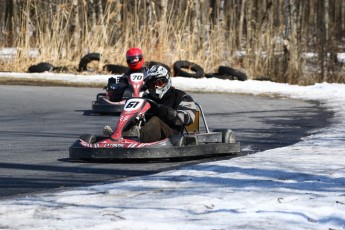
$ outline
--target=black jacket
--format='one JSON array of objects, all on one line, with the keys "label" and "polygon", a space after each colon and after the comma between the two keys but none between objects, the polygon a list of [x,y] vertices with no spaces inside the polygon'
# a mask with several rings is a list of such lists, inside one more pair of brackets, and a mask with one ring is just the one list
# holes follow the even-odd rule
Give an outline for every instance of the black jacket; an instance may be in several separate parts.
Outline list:
[{"label": "black jacket", "polygon": [[171,87],[164,95],[161,100],[153,97],[149,94],[146,95],[146,97],[154,101],[160,105],[162,105],[168,108],[168,111],[166,115],[155,114],[155,107],[147,112],[151,112],[151,116],[154,115],[158,116],[164,122],[174,129],[180,131],[182,127],[193,123],[195,118],[196,106],[192,97],[183,91]]}]

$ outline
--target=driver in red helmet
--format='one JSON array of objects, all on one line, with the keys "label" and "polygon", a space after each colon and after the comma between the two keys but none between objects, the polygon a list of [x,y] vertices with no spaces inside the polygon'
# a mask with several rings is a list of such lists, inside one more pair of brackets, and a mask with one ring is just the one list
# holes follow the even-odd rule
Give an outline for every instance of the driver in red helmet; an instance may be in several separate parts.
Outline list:
[{"label": "driver in red helmet", "polygon": [[129,79],[130,74],[135,73],[139,73],[137,72],[143,73],[147,70],[144,66],[144,60],[142,52],[140,48],[135,47],[127,50],[126,55],[126,61],[129,68],[129,69],[124,75],[119,78],[119,82],[117,84],[115,78],[112,78],[114,77],[108,79],[108,84],[107,88],[110,90],[114,90],[110,97],[111,102],[112,101],[120,101],[124,99],[122,98],[130,98],[132,94],[130,89],[129,88],[128,77]]},{"label": "driver in red helmet", "polygon": [[130,48],[126,53],[126,58],[127,64],[130,70],[130,71],[135,72],[141,71],[143,67],[144,61],[144,60],[141,49],[134,47],[135,48]]}]

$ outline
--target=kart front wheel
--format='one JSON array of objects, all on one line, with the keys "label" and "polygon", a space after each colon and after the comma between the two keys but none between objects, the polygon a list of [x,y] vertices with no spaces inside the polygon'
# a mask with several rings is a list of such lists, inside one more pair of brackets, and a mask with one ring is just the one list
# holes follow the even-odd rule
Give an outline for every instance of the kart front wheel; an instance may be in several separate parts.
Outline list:
[{"label": "kart front wheel", "polygon": [[215,132],[221,132],[222,134],[222,143],[236,143],[235,133],[230,129],[216,129],[212,131]]},{"label": "kart front wheel", "polygon": [[96,136],[91,134],[82,134],[80,137],[80,139],[90,144],[92,144],[96,142]]}]

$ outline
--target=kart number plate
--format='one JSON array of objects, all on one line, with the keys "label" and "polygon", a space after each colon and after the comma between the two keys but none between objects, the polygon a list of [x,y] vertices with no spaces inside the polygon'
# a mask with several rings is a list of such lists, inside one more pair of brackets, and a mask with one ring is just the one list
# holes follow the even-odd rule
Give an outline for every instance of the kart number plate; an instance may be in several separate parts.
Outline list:
[{"label": "kart number plate", "polygon": [[143,73],[132,73],[130,76],[131,81],[134,82],[139,82],[143,81],[144,75]]},{"label": "kart number plate", "polygon": [[125,112],[126,111],[131,111],[135,110],[140,109],[144,101],[143,99],[137,98],[133,98],[128,100],[127,101],[124,107]]}]

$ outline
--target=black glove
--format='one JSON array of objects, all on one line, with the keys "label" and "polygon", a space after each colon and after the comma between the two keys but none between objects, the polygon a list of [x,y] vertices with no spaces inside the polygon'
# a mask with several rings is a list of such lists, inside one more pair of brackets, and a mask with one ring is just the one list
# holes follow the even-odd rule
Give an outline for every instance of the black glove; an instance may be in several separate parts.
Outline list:
[{"label": "black glove", "polygon": [[116,84],[116,79],[114,77],[110,77],[108,80],[108,86],[113,85],[111,84]]},{"label": "black glove", "polygon": [[160,104],[149,103],[152,105],[150,106],[152,106],[150,111],[155,115],[159,117],[160,118],[165,119],[171,121],[176,117],[177,113],[173,108]]}]

